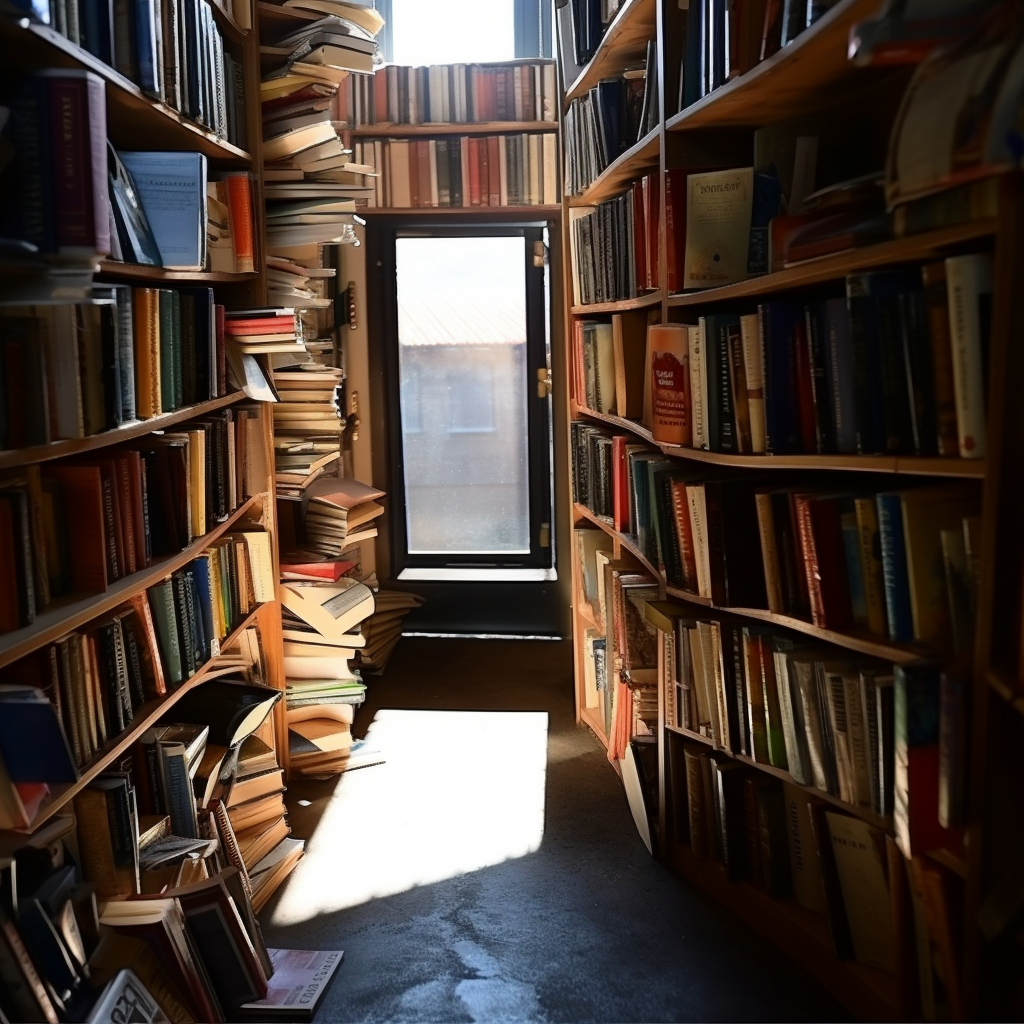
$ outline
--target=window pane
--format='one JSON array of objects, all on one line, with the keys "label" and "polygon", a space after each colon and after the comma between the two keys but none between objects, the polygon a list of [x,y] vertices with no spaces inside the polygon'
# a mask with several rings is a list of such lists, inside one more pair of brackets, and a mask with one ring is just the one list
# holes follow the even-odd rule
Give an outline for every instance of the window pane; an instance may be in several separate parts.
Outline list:
[{"label": "window pane", "polygon": [[[484,0],[487,12],[481,10],[481,0],[392,0],[393,63],[404,65],[420,65],[509,60],[515,58],[514,0]],[[485,13],[486,30],[481,32],[481,15]]]},{"label": "window pane", "polygon": [[529,553],[525,240],[519,236],[480,238],[399,238],[396,242],[400,392],[409,554]]}]

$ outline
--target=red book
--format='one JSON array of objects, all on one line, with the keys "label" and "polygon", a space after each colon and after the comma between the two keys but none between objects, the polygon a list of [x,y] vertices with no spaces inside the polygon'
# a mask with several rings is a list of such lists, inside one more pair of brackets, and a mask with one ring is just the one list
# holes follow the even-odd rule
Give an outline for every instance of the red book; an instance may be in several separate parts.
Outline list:
[{"label": "red book", "polygon": [[281,317],[270,320],[248,321],[235,321],[227,320],[225,324],[225,332],[228,337],[248,336],[294,332],[295,326],[293,317]]},{"label": "red book", "polygon": [[51,184],[54,204],[55,241],[58,252],[84,250],[101,254],[109,254],[110,246],[107,171],[107,137],[105,87],[102,79],[89,71],[70,69],[47,69],[36,74],[46,79],[49,107]]},{"label": "red book", "polygon": [[473,136],[468,138],[469,206],[482,206],[481,191],[481,172],[480,141],[478,137]]},{"label": "red book", "polygon": [[379,123],[388,121],[387,84],[387,79],[384,69],[380,69],[374,74],[373,89],[373,122]]},{"label": "red book", "polygon": [[698,583],[694,543],[685,480],[674,480],[671,484],[674,523],[679,546],[682,575],[683,588],[694,593],[698,593]]},{"label": "red book", "polygon": [[677,168],[667,172],[665,182],[665,195],[667,284],[669,292],[680,291],[681,283],[680,276],[684,261],[686,225],[686,170]]},{"label": "red book", "polygon": [[794,326],[793,348],[794,354],[794,392],[796,396],[801,451],[813,454],[817,449],[817,437],[810,353],[809,346],[810,341],[805,318],[798,318]]},{"label": "red book", "polygon": [[347,572],[356,567],[358,563],[354,561],[336,560],[330,560],[311,562],[282,560],[280,567],[283,578],[301,578],[336,582]]},{"label": "red book", "polygon": [[418,147],[422,140],[413,139],[409,142],[408,153],[410,200],[410,207],[414,208],[421,205],[420,197],[422,185],[419,177],[420,163],[418,155]]},{"label": "red book", "polygon": [[18,595],[16,566],[17,566],[16,546],[17,542],[14,527],[14,519],[10,502],[0,499],[0,632],[10,632],[18,629],[21,624]]},{"label": "red book", "polygon": [[524,121],[534,121],[536,101],[534,79],[531,69],[527,66],[520,66],[519,69],[522,75],[522,92]]},{"label": "red book", "polygon": [[838,498],[827,495],[797,495],[795,499],[800,544],[803,554],[812,618],[815,625],[825,628],[839,630],[851,628],[853,619]]},{"label": "red book", "polygon": [[488,171],[489,205],[494,206],[501,206],[500,179],[500,161],[499,140],[497,136],[488,136],[486,140]]},{"label": "red book", "polygon": [[613,497],[613,519],[615,529],[621,533],[630,533],[630,495],[628,466],[626,454],[626,437],[622,435],[615,435],[612,440],[612,475]]}]

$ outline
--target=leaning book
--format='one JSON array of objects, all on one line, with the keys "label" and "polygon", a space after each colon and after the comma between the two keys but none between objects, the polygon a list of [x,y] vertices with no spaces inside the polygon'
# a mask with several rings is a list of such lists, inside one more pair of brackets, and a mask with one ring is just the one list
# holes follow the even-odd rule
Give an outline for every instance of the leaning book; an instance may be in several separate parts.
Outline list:
[{"label": "leaning book", "polygon": [[341,950],[310,951],[269,948],[268,952],[274,969],[266,998],[240,1006],[239,1015],[248,1021],[287,1022],[311,1021],[345,955]]}]

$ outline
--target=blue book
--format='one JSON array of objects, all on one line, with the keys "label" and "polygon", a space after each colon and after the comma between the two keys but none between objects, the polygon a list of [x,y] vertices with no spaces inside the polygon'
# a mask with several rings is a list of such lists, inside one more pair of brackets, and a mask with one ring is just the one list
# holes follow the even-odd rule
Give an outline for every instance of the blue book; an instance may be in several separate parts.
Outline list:
[{"label": "blue book", "polygon": [[914,634],[902,514],[901,492],[883,492],[876,496],[886,606],[890,640],[894,642],[913,643]]},{"label": "blue book", "polygon": [[118,155],[130,173],[160,254],[162,266],[168,269],[199,271],[204,269],[206,258],[206,224],[207,160],[204,154],[192,152],[155,152],[123,151]]},{"label": "blue book", "polygon": [[853,369],[849,316],[845,298],[837,297],[825,301],[823,317],[827,334],[826,352],[828,383],[830,389],[832,418],[836,452],[842,454],[855,454],[857,450],[857,434]]},{"label": "blue book", "polygon": [[801,452],[795,385],[794,358],[794,333],[797,322],[805,316],[803,306],[795,303],[769,302],[759,306],[764,356],[764,392],[767,452],[772,455]]},{"label": "blue book", "polygon": [[600,81],[595,88],[596,96],[595,104],[600,130],[599,134],[604,164],[605,166],[614,161],[623,149],[619,127],[621,122],[622,92],[622,79],[614,78]]},{"label": "blue book", "polygon": [[138,84],[143,91],[156,96],[159,92],[159,75],[156,62],[157,55],[154,0],[135,0],[134,9],[135,56],[138,76]]},{"label": "blue book", "polygon": [[197,622],[201,629],[204,655],[206,659],[212,656],[211,643],[214,636],[212,597],[210,578],[210,555],[203,554],[197,557],[192,564],[193,578],[197,611]]},{"label": "blue book", "polygon": [[77,782],[78,773],[63,730],[53,705],[40,689],[20,684],[0,685],[0,756],[10,780],[15,783],[42,783],[53,784]]}]

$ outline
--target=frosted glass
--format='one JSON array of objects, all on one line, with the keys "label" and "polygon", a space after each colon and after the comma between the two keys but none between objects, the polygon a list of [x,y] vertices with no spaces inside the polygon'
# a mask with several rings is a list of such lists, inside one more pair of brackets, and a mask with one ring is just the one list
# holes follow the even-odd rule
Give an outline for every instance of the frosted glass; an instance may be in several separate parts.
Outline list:
[{"label": "frosted glass", "polygon": [[478,238],[399,238],[396,243],[400,395],[408,550],[410,554],[529,553],[525,241],[516,237]]}]

